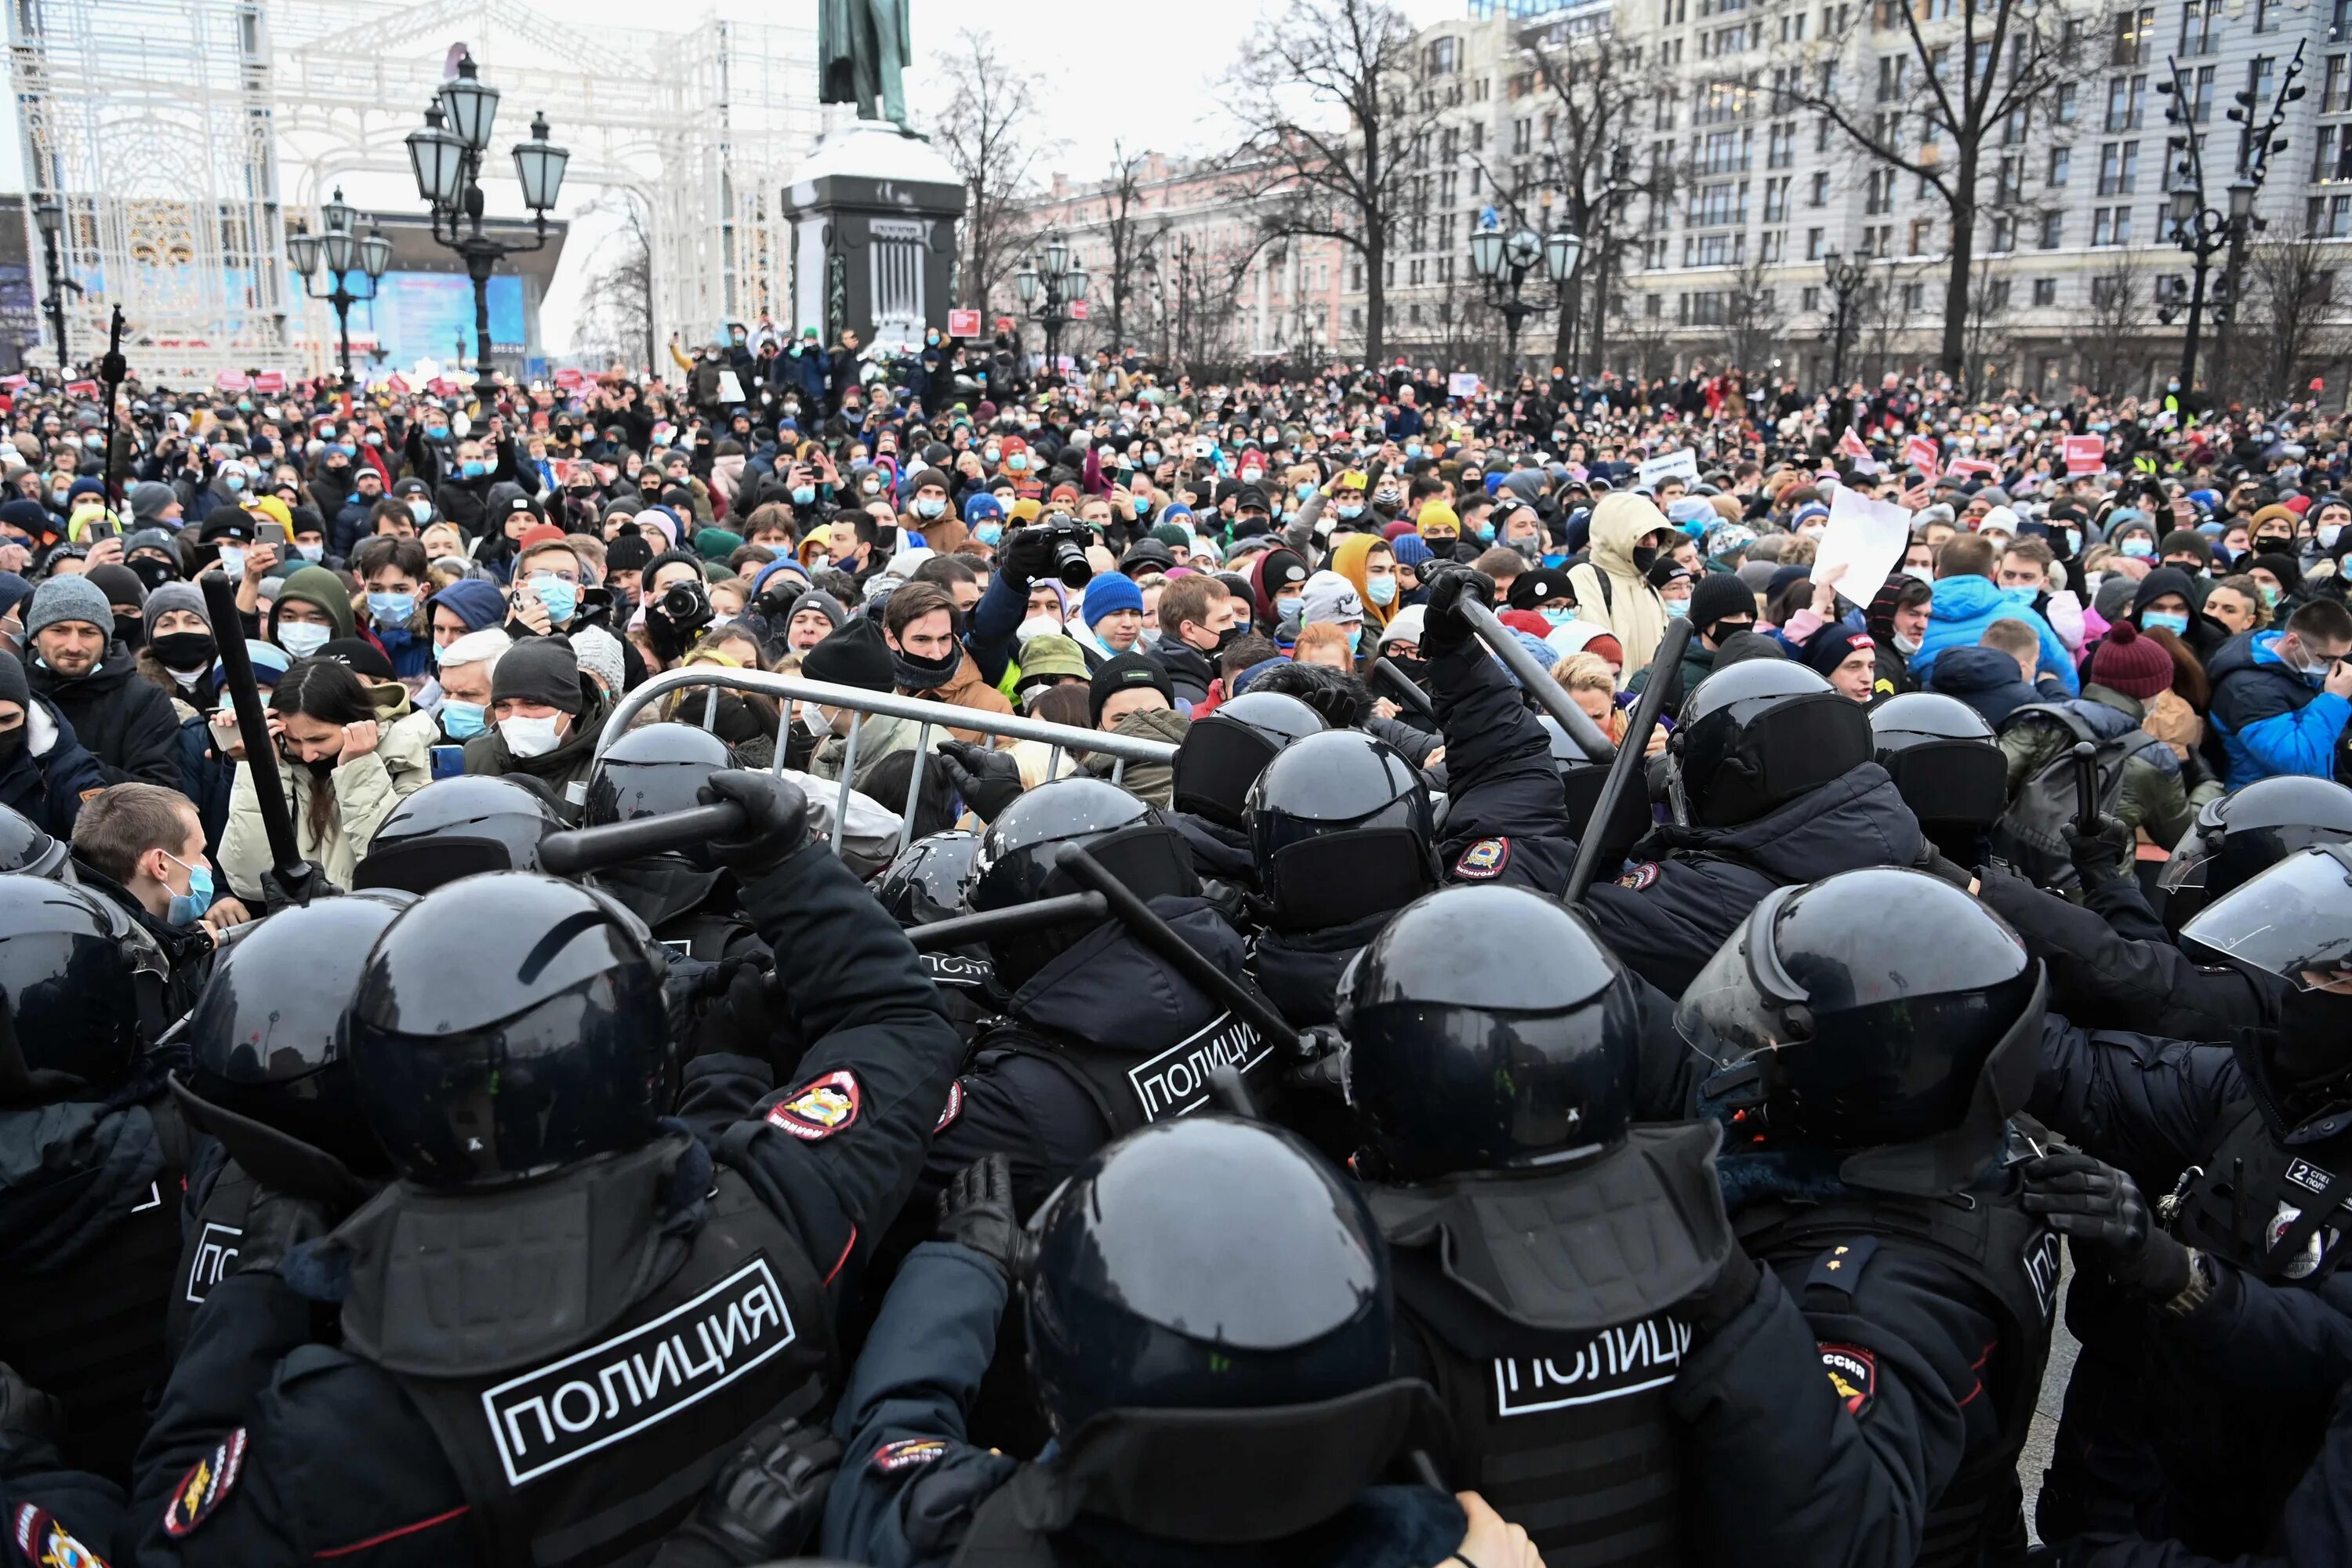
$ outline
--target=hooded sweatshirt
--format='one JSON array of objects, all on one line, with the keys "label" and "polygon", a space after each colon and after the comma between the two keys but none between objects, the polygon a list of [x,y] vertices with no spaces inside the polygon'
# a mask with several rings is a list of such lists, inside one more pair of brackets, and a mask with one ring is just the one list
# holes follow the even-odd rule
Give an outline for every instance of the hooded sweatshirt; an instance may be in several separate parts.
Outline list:
[{"label": "hooded sweatshirt", "polygon": [[1399,605],[1393,598],[1389,605],[1377,605],[1370,594],[1366,560],[1375,549],[1386,548],[1375,535],[1358,533],[1343,537],[1334,548],[1328,568],[1348,580],[1356,589],[1366,623],[1375,632],[1386,626]]},{"label": "hooded sweatshirt", "polygon": [[1644,534],[1667,525],[1654,504],[1629,492],[1616,492],[1603,498],[1593,512],[1587,561],[1570,568],[1569,575],[1576,593],[1578,617],[1604,626],[1620,641],[1627,668],[1647,668],[1663,637],[1667,617],[1661,598],[1633,560],[1634,546]]}]

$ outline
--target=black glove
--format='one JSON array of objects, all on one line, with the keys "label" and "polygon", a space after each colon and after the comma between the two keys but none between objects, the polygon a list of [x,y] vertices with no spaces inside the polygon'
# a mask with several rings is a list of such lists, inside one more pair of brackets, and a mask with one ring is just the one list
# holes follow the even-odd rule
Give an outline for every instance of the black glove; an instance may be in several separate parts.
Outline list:
[{"label": "black glove", "polygon": [[277,1273],[289,1252],[299,1245],[325,1235],[332,1226],[323,1205],[312,1201],[261,1187],[248,1207],[236,1255],[236,1274]]},{"label": "black glove", "polygon": [[697,800],[705,805],[731,802],[743,806],[744,826],[735,837],[709,841],[712,852],[744,878],[756,877],[772,869],[808,843],[807,800],[798,784],[763,772],[734,769],[714,772],[698,792]]},{"label": "black glove", "polygon": [[[695,1517],[679,1533],[698,1536],[705,1546],[716,1548],[725,1562],[746,1565],[796,1556],[814,1535],[843,1450],[840,1442],[824,1430],[789,1419],[780,1425],[758,1428],[717,1471]],[[709,1552],[696,1552],[696,1561],[709,1561]]]},{"label": "black glove", "polygon": [[2023,1205],[2028,1212],[2043,1215],[2053,1229],[2074,1239],[2118,1284],[2158,1302],[2179,1295],[2190,1283],[2191,1265],[2189,1251],[2152,1223],[2151,1211],[2130,1176],[2088,1155],[2069,1152],[2044,1155],[2023,1165]]},{"label": "black glove", "polygon": [[0,1363],[0,1433],[54,1440],[62,1429],[62,1408],[55,1398],[32,1385],[6,1363]]},{"label": "black glove", "polygon": [[1969,891],[1977,879],[1974,872],[1944,856],[1933,844],[1924,842],[1922,857],[1915,868],[1947,881],[1964,891]]},{"label": "black glove", "polygon": [[1010,752],[974,743],[945,739],[937,745],[938,763],[966,805],[985,822],[991,822],[1022,793],[1024,787],[1017,762]]},{"label": "black glove", "polygon": [[1426,580],[1425,615],[1421,647],[1423,658],[1436,658],[1464,647],[1475,635],[1468,621],[1459,611],[1459,604],[1465,596],[1491,609],[1496,588],[1492,579],[1465,566],[1451,565],[1441,567]]},{"label": "black glove", "polygon": [[1034,1261],[1034,1243],[1017,1219],[1008,1156],[995,1152],[959,1171],[938,1198],[940,1238],[964,1246],[995,1264],[1012,1285],[1018,1286]]},{"label": "black glove", "polygon": [[1052,530],[1034,526],[1016,530],[1003,540],[997,560],[997,571],[1024,598],[1035,578],[1047,574],[1055,565]]},{"label": "black glove", "polygon": [[330,882],[323,868],[316,862],[303,861],[298,867],[282,874],[273,867],[259,873],[266,914],[274,914],[284,909],[306,905],[314,897],[331,895],[341,890]]},{"label": "black glove", "polygon": [[2085,889],[2097,887],[2128,877],[2136,857],[2136,835],[2133,829],[2118,819],[2103,814],[2097,817],[2095,830],[2089,835],[2081,834],[2071,821],[2062,825],[2061,830],[2072,863]]}]

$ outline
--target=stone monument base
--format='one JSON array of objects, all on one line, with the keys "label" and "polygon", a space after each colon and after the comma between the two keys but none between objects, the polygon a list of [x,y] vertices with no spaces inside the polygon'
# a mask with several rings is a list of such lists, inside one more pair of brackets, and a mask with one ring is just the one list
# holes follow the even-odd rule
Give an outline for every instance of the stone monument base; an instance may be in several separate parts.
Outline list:
[{"label": "stone monument base", "polygon": [[951,297],[958,219],[965,209],[965,190],[952,164],[926,139],[883,121],[855,121],[824,134],[782,191],[783,211],[791,226],[793,331],[814,327],[828,348],[845,329],[858,332],[862,343],[891,350],[921,345],[927,326],[944,330]]}]

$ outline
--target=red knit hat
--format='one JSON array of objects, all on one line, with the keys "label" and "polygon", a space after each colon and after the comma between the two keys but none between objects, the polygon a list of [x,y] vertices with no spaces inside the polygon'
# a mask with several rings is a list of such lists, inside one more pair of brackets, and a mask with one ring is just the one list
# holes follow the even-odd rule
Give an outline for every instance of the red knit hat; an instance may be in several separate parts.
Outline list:
[{"label": "red knit hat", "polygon": [[518,542],[518,551],[528,551],[544,543],[563,543],[567,538],[562,529],[549,523],[540,523],[526,531]]},{"label": "red knit hat", "polygon": [[2168,651],[2128,621],[2116,623],[2093,654],[2089,670],[2089,680],[2140,700],[2150,700],[2171,688],[2175,664]]}]

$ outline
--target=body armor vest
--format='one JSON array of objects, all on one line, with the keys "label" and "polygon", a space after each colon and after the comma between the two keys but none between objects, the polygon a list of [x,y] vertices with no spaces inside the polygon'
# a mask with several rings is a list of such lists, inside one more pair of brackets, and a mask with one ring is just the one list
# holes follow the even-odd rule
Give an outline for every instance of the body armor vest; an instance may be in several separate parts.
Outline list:
[{"label": "body armor vest", "polygon": [[166,1308],[165,1331],[169,1353],[175,1362],[185,1342],[197,1308],[235,1266],[249,1208],[257,1190],[253,1179],[236,1160],[224,1154],[209,1188],[184,1227],[179,1260]]},{"label": "body armor vest", "polygon": [[[1884,1249],[1921,1253],[1965,1277],[1995,1309],[1999,1348],[1981,1371],[2000,1422],[1999,1442],[1964,1459],[1929,1510],[1925,1524],[1918,1568],[1969,1568],[2011,1547],[2023,1553],[2016,1463],[2026,1438],[2049,1350],[2061,1271],[2058,1236],[2021,1206],[2013,1179],[1931,1199],[1854,1190],[1819,1203],[1776,1198],[1744,1209],[1733,1216],[1742,1244],[1760,1263],[1815,1257],[1842,1241],[1869,1236]],[[1804,1306],[1849,1310],[1843,1290],[1808,1283]]]},{"label": "body armor vest", "polygon": [[2303,1150],[2282,1147],[2255,1102],[2247,1099],[2223,1113],[2223,1133],[2201,1163],[2188,1167],[2175,1194],[2158,1203],[2158,1214],[2178,1239],[2266,1280],[2299,1283],[2326,1277],[2341,1262],[2341,1236],[2352,1220],[2343,1210],[2352,1195],[2352,1140],[2340,1138]]}]

